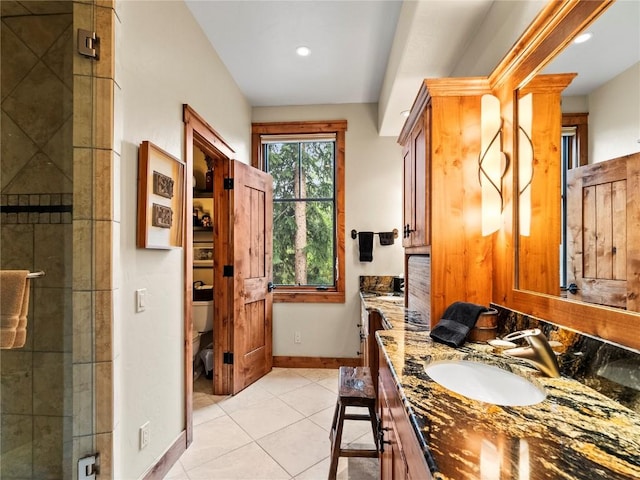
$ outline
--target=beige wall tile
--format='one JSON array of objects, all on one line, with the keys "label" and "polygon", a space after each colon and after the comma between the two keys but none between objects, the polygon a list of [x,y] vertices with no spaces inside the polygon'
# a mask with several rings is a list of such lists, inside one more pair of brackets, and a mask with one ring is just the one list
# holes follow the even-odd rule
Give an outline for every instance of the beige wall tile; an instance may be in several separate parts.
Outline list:
[{"label": "beige wall tile", "polygon": [[73,419],[71,414],[63,420],[63,441],[62,446],[63,450],[62,459],[62,478],[67,479],[72,479],[74,470],[77,475],[77,466],[75,462],[73,462],[73,435],[72,437]]},{"label": "beige wall tile", "polygon": [[113,109],[114,83],[112,79],[98,78],[94,78],[94,90],[95,94],[94,103],[94,112],[95,118],[100,120],[94,122],[94,148],[107,149],[112,149],[113,145]]},{"label": "beige wall tile", "polygon": [[95,165],[93,178],[94,204],[94,218],[98,220],[112,220],[113,216],[113,203],[112,188],[114,179],[113,172],[113,160],[114,153],[110,150],[95,150]]},{"label": "beige wall tile", "polygon": [[0,478],[32,478],[32,445],[33,417],[22,415],[8,415],[2,414],[0,427],[2,432],[1,452],[2,462],[0,462]]},{"label": "beige wall tile", "polygon": [[90,77],[74,75],[74,87],[73,130],[73,147],[92,147],[92,140],[93,102],[93,82]]},{"label": "beige wall tile", "polygon": [[1,123],[2,121],[2,128],[0,132],[2,161],[0,164],[0,184],[4,194],[7,186],[11,183],[18,172],[27,165],[29,161],[37,151],[37,147],[6,113],[2,112]]},{"label": "beige wall tile", "polygon": [[86,148],[73,148],[74,163],[73,167],[74,173],[73,172],[74,184],[73,182],[74,195],[73,218],[77,220],[88,220],[92,218],[93,210],[93,160],[94,150]]},{"label": "beige wall tile", "polygon": [[0,250],[0,265],[2,269],[21,269],[32,270],[34,267],[34,258],[33,254],[34,244],[34,225],[2,224],[0,227],[0,243],[2,247]]},{"label": "beige wall tile", "polygon": [[[73,131],[72,116],[69,116],[66,120],[63,125],[51,138],[47,144],[43,147],[43,151],[52,163],[71,181],[73,181],[73,149],[72,145]],[[69,191],[71,190],[57,190],[56,192]]]},{"label": "beige wall tile", "polygon": [[58,2],[29,2],[29,10],[36,15],[32,15],[3,18],[3,22],[20,38],[39,56],[44,55],[72,21],[70,2],[59,2],[66,11],[62,12],[58,12],[54,15],[49,15],[46,8],[39,9],[39,8],[32,9],[32,5],[50,5]]},{"label": "beige wall tile", "polygon": [[[33,457],[33,478],[63,478],[63,445],[62,441],[64,428],[65,417],[49,416],[34,416],[34,428]],[[65,419],[68,422],[72,419]]]},{"label": "beige wall tile", "polygon": [[93,398],[94,381],[93,383],[93,364],[89,363],[85,364],[73,364],[73,417],[74,419],[73,432],[74,437],[89,435],[93,435],[94,423]]},{"label": "beige wall tile", "polygon": [[[87,435],[85,436],[78,436],[73,438],[73,458],[76,460],[93,454],[97,451],[96,440],[93,435]],[[78,480],[77,473],[77,468],[73,468],[73,477],[64,477],[67,478],[71,478],[74,480]]]},{"label": "beige wall tile", "polygon": [[[23,40],[21,40],[10,28],[2,28],[1,33],[0,57],[2,61],[1,93],[3,101],[13,90],[37,62],[38,58]],[[3,7],[6,2],[2,2]]]},{"label": "beige wall tile", "polygon": [[104,433],[113,431],[113,366],[112,362],[100,362],[95,364],[95,394],[96,416],[96,429],[95,433]]},{"label": "beige wall tile", "polygon": [[114,25],[116,20],[112,2],[98,2],[95,9],[96,19],[96,30],[100,40],[99,60],[96,63],[96,76],[106,78],[113,78],[114,66],[114,42],[115,36]]},{"label": "beige wall tile", "polygon": [[31,1],[27,4],[29,5],[29,10],[33,13],[41,15],[46,15],[68,13],[72,13],[72,6],[70,1],[60,1],[40,0],[38,1]]},{"label": "beige wall tile", "polygon": [[92,222],[88,220],[74,220],[73,225],[73,243],[74,247],[73,264],[73,291],[84,290],[91,290],[93,285],[92,239],[93,233]]},{"label": "beige wall tile", "polygon": [[39,288],[48,287],[58,288],[71,286],[71,280],[69,265],[73,258],[75,263],[76,256],[71,249],[76,247],[72,241],[72,230],[71,225],[65,224],[41,224],[34,227],[34,268],[47,272],[44,277],[37,279]]},{"label": "beige wall tile", "polygon": [[[3,193],[14,194],[28,194],[36,192],[41,193],[72,192],[72,182],[70,178],[65,175],[63,171],[54,164],[48,156],[43,153],[39,152],[31,158],[26,166],[16,174],[9,185],[4,189]],[[25,214],[27,218],[29,214]]]},{"label": "beige wall tile", "polygon": [[113,358],[113,337],[112,332],[113,314],[112,291],[108,290],[95,292],[96,305],[95,312],[95,358],[97,362],[111,361]]},{"label": "beige wall tile", "polygon": [[119,223],[121,220],[121,180],[120,182],[121,174],[121,159],[120,155],[114,152],[113,159],[113,184],[112,182],[113,190],[112,194],[113,202],[113,220]]},{"label": "beige wall tile", "polygon": [[[73,383],[72,368],[73,366],[72,353],[68,352],[63,353],[64,363],[64,389],[63,387],[64,401],[63,414],[70,419],[73,419],[73,397],[74,393],[73,388]],[[65,433],[64,441],[70,439],[72,435],[72,429],[71,431],[72,423],[69,426],[69,431]]]},{"label": "beige wall tile", "polygon": [[39,61],[35,66],[12,92],[2,101],[2,107],[40,148],[45,145],[71,114],[73,103],[70,89],[43,63]]},{"label": "beige wall tile", "polygon": [[[76,32],[80,29],[91,31],[94,31],[94,8],[91,2],[81,2],[75,1],[73,4],[73,31]],[[74,75],[92,76],[93,74],[95,63],[93,59],[82,56],[74,48],[73,61],[73,71]]]},{"label": "beige wall tile", "polygon": [[96,5],[106,8],[115,8],[116,2],[113,0],[96,0]]},{"label": "beige wall tile", "polygon": [[96,441],[97,449],[100,453],[100,476],[104,478],[114,478],[113,473],[113,445],[114,445],[112,433],[104,433],[96,435]]},{"label": "beige wall tile", "polygon": [[33,392],[33,414],[40,415],[60,416],[64,415],[64,386],[65,357],[63,353],[33,352],[33,373],[34,377]]},{"label": "beige wall tile", "polygon": [[9,16],[26,15],[30,13],[26,8],[17,1],[2,1],[0,4],[0,8],[1,16]]},{"label": "beige wall tile", "polygon": [[112,290],[112,256],[111,252],[112,244],[112,222],[108,221],[96,221],[94,224],[94,240],[95,244],[94,249],[94,256],[95,288],[98,290]]},{"label": "beige wall tile", "polygon": [[71,319],[72,311],[71,288],[39,288],[38,280],[33,281],[33,314],[29,321],[34,326],[33,333],[33,349],[37,351],[62,352],[71,350],[71,332],[72,328]]},{"label": "beige wall tile", "polygon": [[32,352],[28,351],[14,350],[3,350],[1,354],[0,370],[1,372],[1,410],[3,414],[15,414],[30,415],[32,411],[32,394],[33,372]]},{"label": "beige wall tile", "polygon": [[45,64],[55,72],[56,74],[65,84],[69,88],[73,88],[73,70],[72,66],[74,49],[69,47],[74,45],[75,40],[74,35],[72,16],[68,14],[68,23],[62,35],[55,41],[42,58]]},{"label": "beige wall tile", "polygon": [[73,294],[73,363],[87,363],[93,361],[93,317],[94,313],[93,306],[93,301],[94,293],[85,291],[75,291]]}]

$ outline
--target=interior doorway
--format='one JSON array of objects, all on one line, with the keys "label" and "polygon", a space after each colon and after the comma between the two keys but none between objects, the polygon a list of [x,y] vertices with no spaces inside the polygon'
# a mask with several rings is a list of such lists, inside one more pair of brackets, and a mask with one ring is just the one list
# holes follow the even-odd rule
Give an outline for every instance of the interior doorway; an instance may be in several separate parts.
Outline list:
[{"label": "interior doorway", "polygon": [[184,110],[185,136],[185,156],[187,179],[186,211],[194,213],[194,226],[185,230],[185,399],[187,442],[192,440],[193,365],[195,349],[201,347],[202,335],[196,347],[194,327],[195,311],[194,293],[211,289],[213,294],[212,340],[203,347],[211,346],[212,393],[218,395],[235,394],[270,371],[272,367],[272,214],[273,180],[269,174],[233,159],[234,152],[213,129],[186,104]]},{"label": "interior doorway", "polygon": [[211,376],[211,393],[225,393],[215,386],[223,383],[223,379],[216,377],[213,367],[216,358],[220,355],[221,339],[217,339],[215,319],[221,317],[215,313],[215,308],[221,308],[213,301],[214,289],[214,232],[221,222],[227,219],[226,207],[219,204],[214,197],[213,186],[213,176],[215,165],[225,165],[235,153],[210,126],[194,111],[188,105],[184,105],[186,175],[187,179],[186,212],[192,214],[193,220],[185,234],[185,323],[184,327],[185,349],[185,421],[188,445],[192,440],[193,386],[195,364],[197,374]]},{"label": "interior doorway", "polygon": [[205,143],[194,137],[192,178],[193,186],[191,193],[193,202],[191,227],[192,231],[192,244],[188,246],[193,252],[192,272],[193,290],[191,299],[192,325],[191,337],[192,341],[193,375],[194,381],[201,376],[213,380],[213,360],[214,356],[213,347],[213,296],[214,286],[213,263],[213,225],[214,213],[218,205],[214,205],[213,190],[213,180],[214,158],[221,155]]}]

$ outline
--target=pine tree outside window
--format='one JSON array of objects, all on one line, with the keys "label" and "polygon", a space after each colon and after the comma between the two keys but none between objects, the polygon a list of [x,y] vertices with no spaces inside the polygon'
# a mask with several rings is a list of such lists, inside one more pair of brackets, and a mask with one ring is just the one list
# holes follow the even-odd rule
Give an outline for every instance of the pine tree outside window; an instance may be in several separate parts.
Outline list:
[{"label": "pine tree outside window", "polygon": [[273,223],[273,282],[276,286],[274,302],[344,302],[344,136],[346,128],[346,121],[328,122],[307,122],[253,124],[253,164],[272,175],[274,188]]}]

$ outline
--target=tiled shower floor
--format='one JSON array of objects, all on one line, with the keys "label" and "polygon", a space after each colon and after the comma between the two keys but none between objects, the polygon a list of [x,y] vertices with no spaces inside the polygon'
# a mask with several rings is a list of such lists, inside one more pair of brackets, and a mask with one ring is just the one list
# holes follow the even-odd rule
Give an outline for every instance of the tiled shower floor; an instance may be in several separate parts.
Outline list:
[{"label": "tiled shower floor", "polygon": [[[338,369],[294,369],[274,368],[270,373],[235,396],[211,396],[211,381],[201,377],[195,380],[193,414],[194,436],[193,443],[167,475],[165,479],[212,480],[245,479],[250,480],[326,480],[328,475],[330,447],[329,435],[338,388]],[[342,480],[373,480],[378,478],[378,459],[341,458],[338,468],[338,478]],[[370,424],[362,421],[346,421],[342,443],[356,445],[360,448],[374,448]]]}]

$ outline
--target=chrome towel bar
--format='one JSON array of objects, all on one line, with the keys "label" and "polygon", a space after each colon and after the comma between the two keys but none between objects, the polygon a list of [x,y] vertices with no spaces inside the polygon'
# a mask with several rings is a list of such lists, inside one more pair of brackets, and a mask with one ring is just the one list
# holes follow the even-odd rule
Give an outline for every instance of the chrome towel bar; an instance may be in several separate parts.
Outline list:
[{"label": "chrome towel bar", "polygon": [[45,276],[45,272],[44,271],[40,271],[38,272],[31,272],[27,274],[27,278],[31,279],[38,278]]}]

